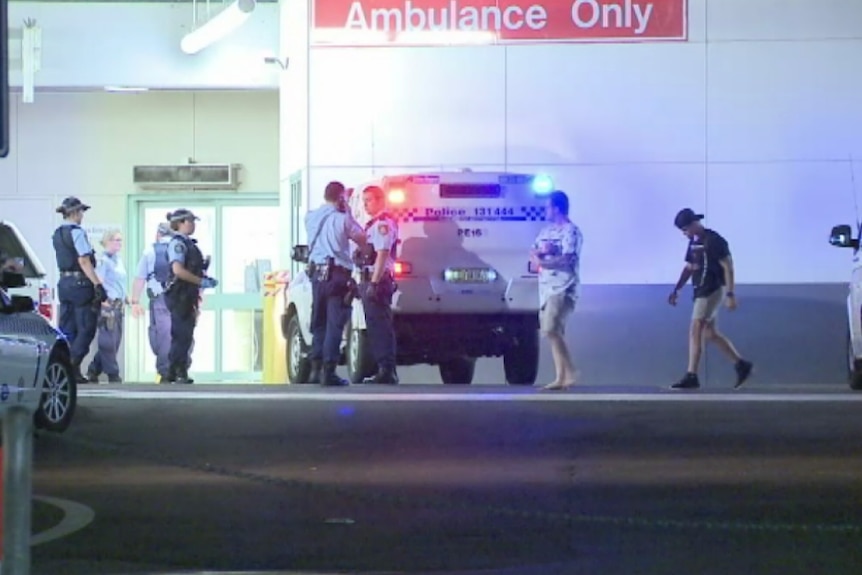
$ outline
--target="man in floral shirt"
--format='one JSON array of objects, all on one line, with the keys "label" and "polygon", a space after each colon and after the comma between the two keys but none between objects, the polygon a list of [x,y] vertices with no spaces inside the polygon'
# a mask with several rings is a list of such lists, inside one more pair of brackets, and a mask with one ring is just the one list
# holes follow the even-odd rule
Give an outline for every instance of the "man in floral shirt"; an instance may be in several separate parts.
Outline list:
[{"label": "man in floral shirt", "polygon": [[540,330],[550,342],[556,373],[556,379],[543,389],[556,390],[568,388],[576,383],[577,373],[565,340],[565,324],[570,314],[574,311],[580,291],[579,266],[580,255],[583,239],[579,228],[569,218],[569,198],[563,191],[555,191],[549,197],[545,219],[550,223],[539,233],[531,251],[531,259],[539,268]]}]

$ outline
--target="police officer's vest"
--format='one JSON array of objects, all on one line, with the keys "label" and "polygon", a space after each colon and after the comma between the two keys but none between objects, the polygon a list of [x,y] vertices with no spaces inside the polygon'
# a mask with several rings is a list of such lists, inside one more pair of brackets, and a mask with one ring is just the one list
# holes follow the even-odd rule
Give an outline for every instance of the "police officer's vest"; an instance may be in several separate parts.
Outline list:
[{"label": "police officer's vest", "polygon": [[[367,222],[364,228],[366,232],[375,224],[382,220],[387,219],[394,221],[394,219],[385,210]],[[400,238],[395,241],[390,250],[390,258],[394,260],[397,258],[397,252],[398,244],[400,244]],[[371,253],[373,254],[370,259],[376,258],[376,251],[372,246]]]},{"label": "police officer's vest", "polygon": [[171,264],[169,260],[168,248],[169,242],[158,242],[154,244],[154,266],[152,276],[164,287],[171,278]]},{"label": "police officer's vest", "polygon": [[[58,269],[62,272],[81,272],[83,271],[78,260],[79,256],[72,237],[72,230],[77,229],[82,229],[77,225],[64,225],[57,228],[53,234],[52,238]],[[95,252],[92,250],[88,256],[94,268],[96,264]]]},{"label": "police officer's vest", "polygon": [[[185,236],[177,235],[176,238],[183,243],[186,249],[184,267],[190,273],[199,277],[203,276],[204,259],[202,253],[198,247],[197,242]],[[200,288],[200,286],[185,281],[177,277],[176,279],[171,266],[169,273],[169,279],[172,281],[176,280],[176,288],[197,292]]]}]

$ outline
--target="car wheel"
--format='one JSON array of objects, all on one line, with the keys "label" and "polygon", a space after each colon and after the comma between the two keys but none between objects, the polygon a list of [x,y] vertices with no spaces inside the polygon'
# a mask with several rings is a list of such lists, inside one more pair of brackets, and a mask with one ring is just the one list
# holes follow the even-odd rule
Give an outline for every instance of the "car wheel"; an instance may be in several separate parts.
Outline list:
[{"label": "car wheel", "polygon": [[53,351],[49,359],[42,385],[43,392],[40,405],[34,416],[34,423],[37,428],[57,433],[65,431],[71,423],[75,412],[77,399],[77,386],[70,360],[65,350],[57,350]]},{"label": "car wheel", "polygon": [[298,316],[295,313],[289,320],[287,331],[286,346],[286,362],[288,379],[291,384],[307,384],[311,374],[311,364],[308,354],[308,347],[303,340],[299,324]]},{"label": "car wheel", "polygon": [[518,334],[516,343],[506,351],[503,357],[504,371],[507,383],[511,385],[518,385],[531,386],[535,384],[538,375],[540,350],[539,345],[539,330],[524,330]]},{"label": "car wheel", "polygon": [[847,342],[847,349],[848,371],[850,388],[854,390],[862,390],[862,369],[860,369],[860,363],[855,356],[852,341],[852,337],[848,329]]},{"label": "car wheel", "polygon": [[353,383],[361,383],[365,378],[370,377],[376,372],[376,366],[370,352],[367,331],[354,329],[350,325],[347,349],[347,364],[349,380]]},{"label": "car wheel", "polygon": [[471,384],[474,376],[476,359],[469,357],[459,357],[439,363],[439,371],[441,379],[444,384],[452,384],[467,385]]}]

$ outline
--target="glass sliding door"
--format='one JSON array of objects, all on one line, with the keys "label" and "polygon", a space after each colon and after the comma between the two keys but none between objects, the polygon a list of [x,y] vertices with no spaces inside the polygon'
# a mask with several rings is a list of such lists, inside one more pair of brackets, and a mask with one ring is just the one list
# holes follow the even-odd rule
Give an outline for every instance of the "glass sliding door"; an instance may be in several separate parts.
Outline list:
[{"label": "glass sliding door", "polygon": [[[278,250],[278,195],[199,195],[184,199],[173,196],[169,202],[160,197],[140,196],[130,198],[130,234],[136,241],[130,242],[128,260],[135,269],[143,251],[154,242],[157,225],[164,221],[168,212],[181,207],[190,209],[200,218],[194,237],[205,256],[212,255],[209,273],[221,282],[216,288],[205,290],[201,314],[195,331],[191,375],[198,382],[260,382],[262,369],[262,296],[263,275],[277,266]],[[128,321],[126,351],[127,363],[126,370],[127,380],[149,383],[156,380],[155,357],[150,349],[148,331],[149,320],[148,303],[144,294],[141,302],[147,314],[140,319]]]}]

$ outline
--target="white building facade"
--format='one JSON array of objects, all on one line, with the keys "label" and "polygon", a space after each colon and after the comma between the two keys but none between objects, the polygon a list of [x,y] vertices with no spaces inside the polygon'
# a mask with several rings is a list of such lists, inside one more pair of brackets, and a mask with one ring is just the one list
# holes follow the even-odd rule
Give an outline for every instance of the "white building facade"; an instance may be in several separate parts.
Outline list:
[{"label": "white building facade", "polygon": [[[237,194],[280,194],[281,213],[274,267],[286,267],[290,244],[304,239],[297,215],[319,204],[324,184],[335,178],[349,185],[376,175],[415,170],[475,168],[547,173],[572,199],[572,216],[586,236],[581,271],[586,288],[570,329],[587,383],[626,385],[659,385],[679,376],[685,362],[688,307],[668,308],[664,298],[681,270],[685,241],[672,224],[674,213],[686,205],[707,215],[706,223],[728,238],[736,261],[740,309],[720,320],[741,349],[757,363],[759,380],[768,383],[841,382],[845,372],[846,313],[843,305],[852,254],[827,245],[831,225],[856,222],[853,174],[862,174],[862,78],[855,64],[862,56],[862,4],[856,1],[666,0],[489,1],[485,0],[286,0],[258,4],[249,20],[229,38],[193,56],[181,53],[178,42],[193,26],[191,3],[11,3],[11,83],[18,89],[26,82],[21,38],[24,19],[33,18],[42,32],[32,104],[13,95],[12,153],[0,165],[0,198],[5,209],[42,213],[71,191],[94,202],[93,221],[132,225],[131,166],[186,161],[242,163],[248,172]],[[729,385],[732,371],[712,353],[707,359],[708,385]],[[150,88],[148,93],[105,94],[106,86]],[[44,252],[51,222],[31,234]],[[132,334],[126,353],[144,342]],[[227,331],[228,319],[212,319]],[[551,377],[546,360],[540,377]]]}]

